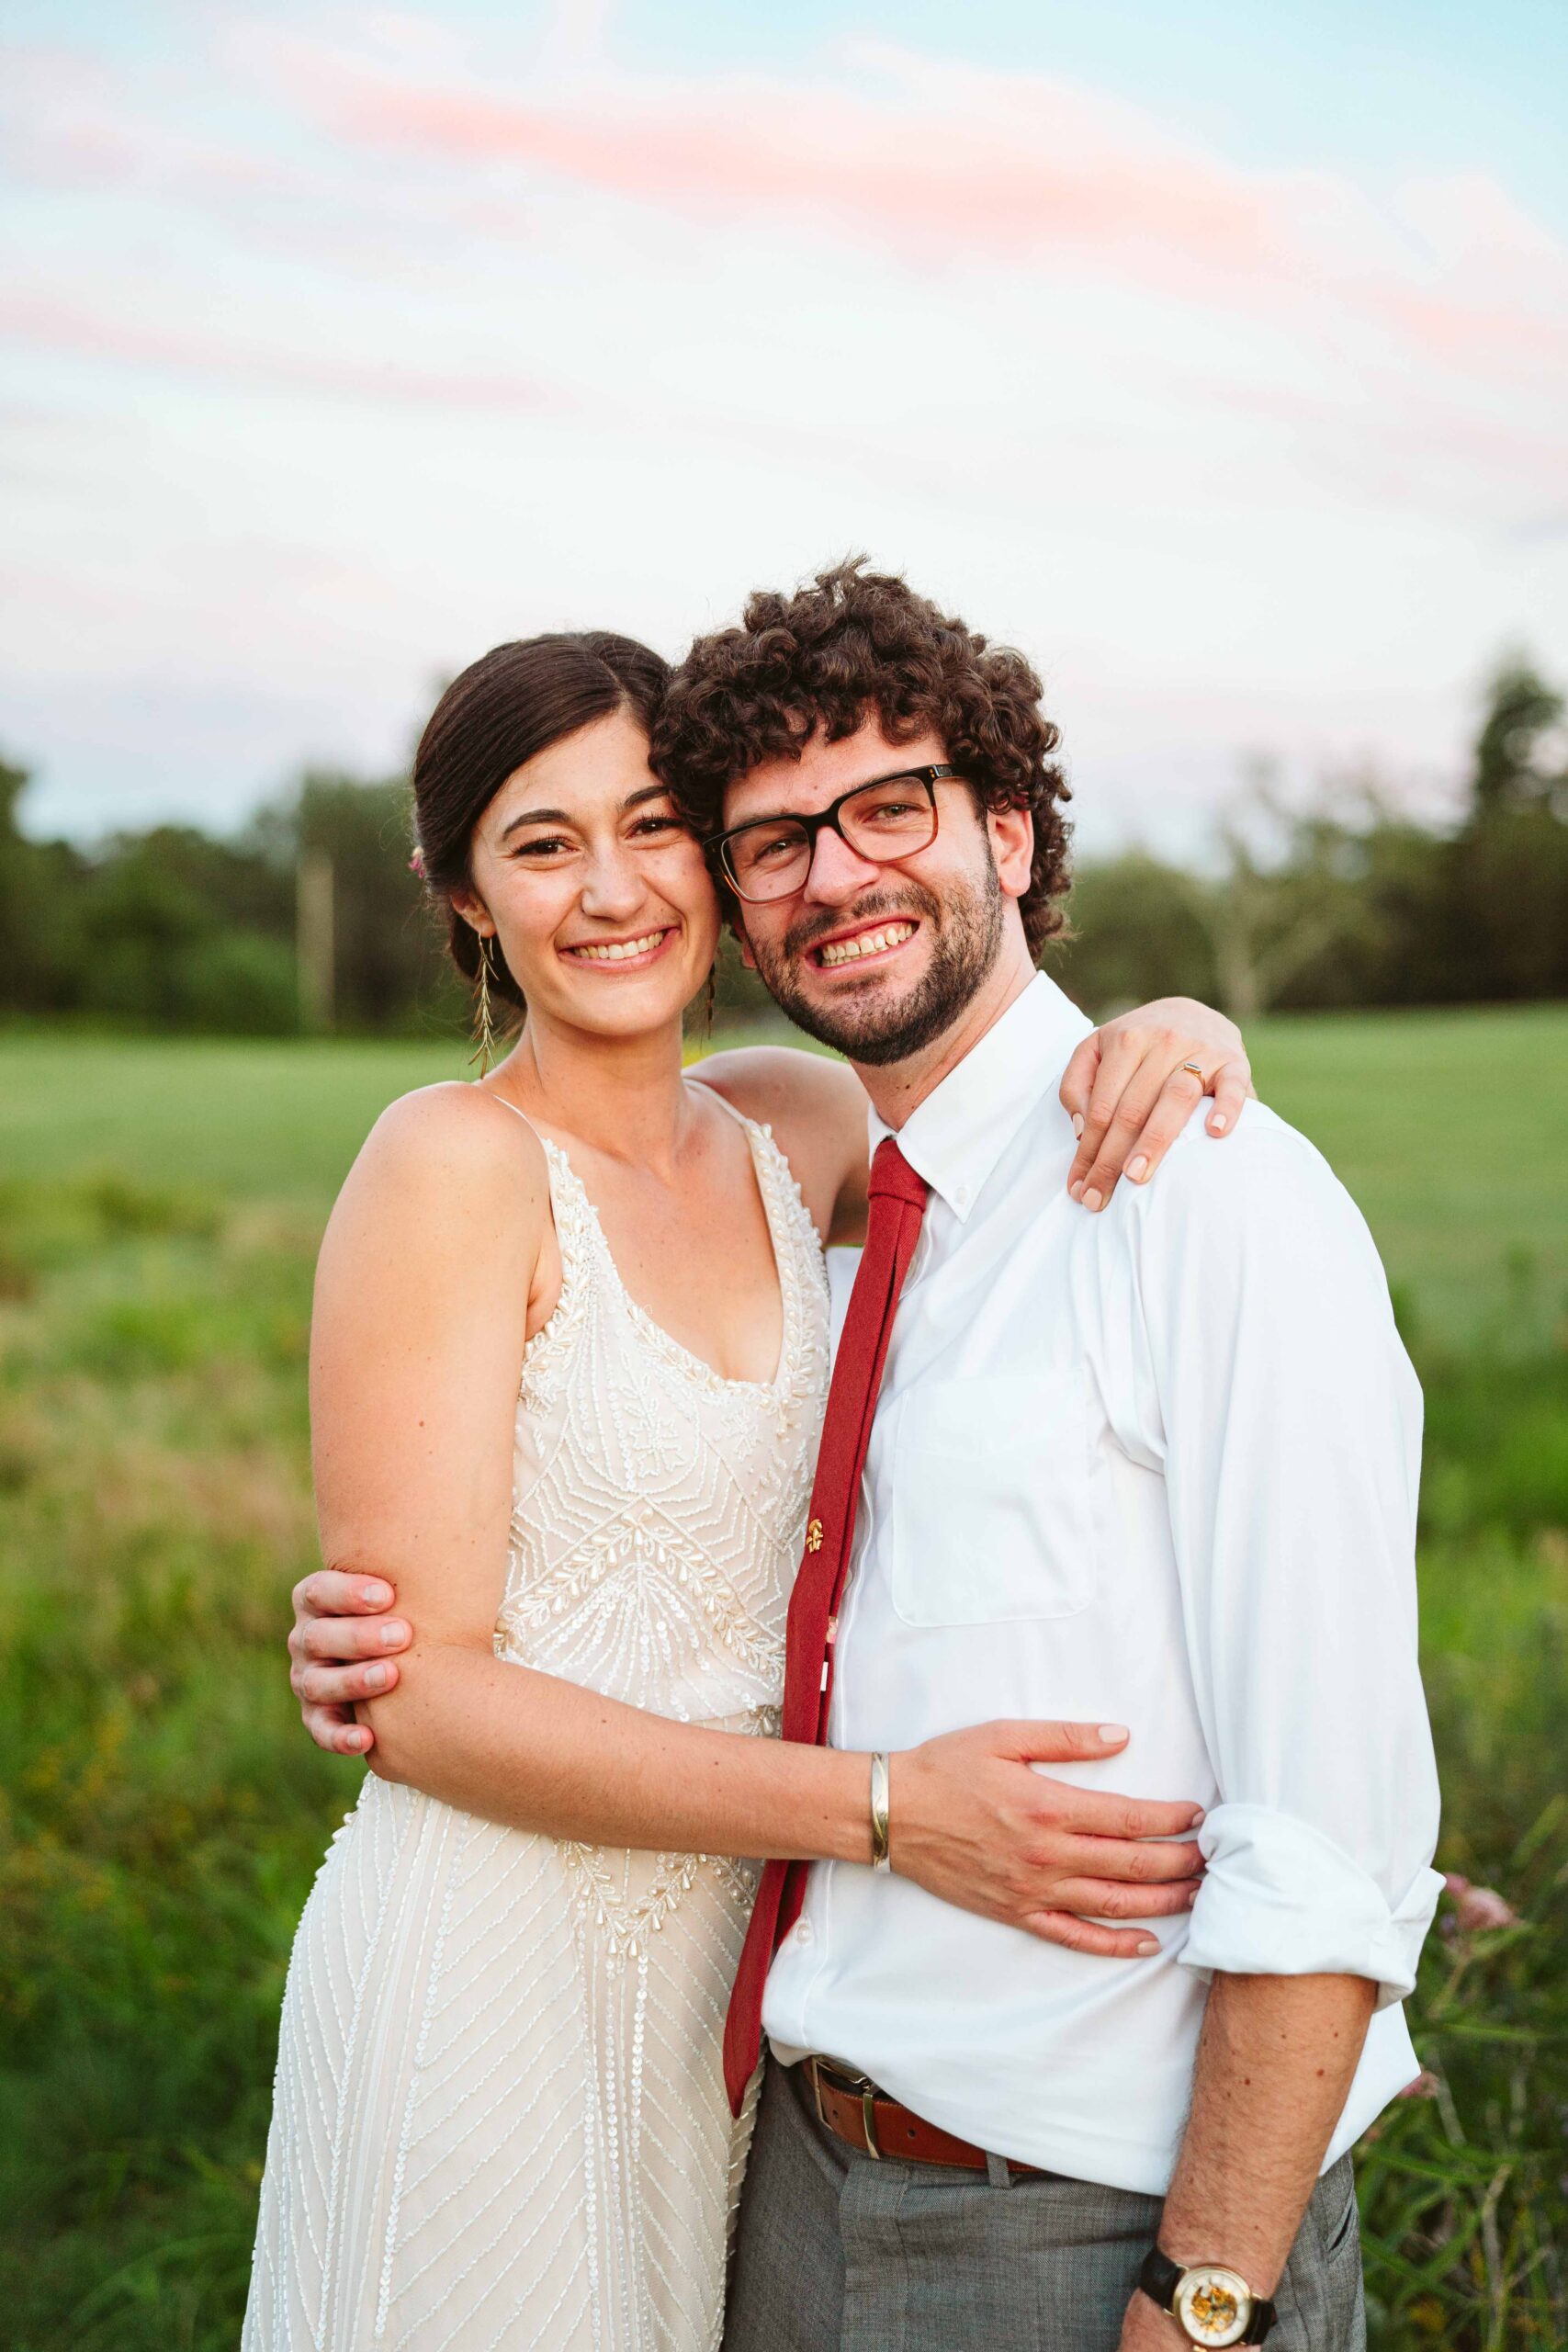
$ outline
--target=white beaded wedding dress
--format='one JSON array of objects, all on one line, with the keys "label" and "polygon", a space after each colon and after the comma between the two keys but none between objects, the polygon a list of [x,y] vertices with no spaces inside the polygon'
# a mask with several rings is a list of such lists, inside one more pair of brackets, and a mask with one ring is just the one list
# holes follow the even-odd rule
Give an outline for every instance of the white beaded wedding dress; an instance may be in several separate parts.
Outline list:
[{"label": "white beaded wedding dress", "polygon": [[[416,1792],[371,1778],[334,1840],[303,1913],[288,1975],[243,2352],[708,2352],[719,2343],[725,2263],[750,2119],[731,2122],[720,2066],[722,2022],[753,1892],[754,1871],[723,1858],[597,1849],[499,1827]],[[524,1357],[516,1420],[513,1512],[497,1654],[681,1720],[758,1734],[777,1729],[787,1599],[800,1544],[828,1375],[828,1293],[818,1236],[772,1135],[746,1121],[784,1296],[783,1348],[772,1384],[726,1381],[663,1332],[623,1289],[594,1212],[564,1152],[546,1143],[563,1275],[559,1304]]]}]

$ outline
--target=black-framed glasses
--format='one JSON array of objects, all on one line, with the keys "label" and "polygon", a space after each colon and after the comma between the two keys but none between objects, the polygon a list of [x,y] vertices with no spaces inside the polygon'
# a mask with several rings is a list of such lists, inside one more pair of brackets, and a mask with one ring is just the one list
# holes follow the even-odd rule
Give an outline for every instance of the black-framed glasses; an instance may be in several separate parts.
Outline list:
[{"label": "black-framed glasses", "polygon": [[898,772],[858,785],[820,811],[808,815],[784,814],[758,819],[710,837],[704,847],[717,855],[727,878],[741,900],[755,903],[784,899],[800,890],[808,876],[819,832],[831,829],[859,857],[874,864],[893,863],[928,848],[939,831],[935,784],[956,775],[951,764],[940,763]]}]

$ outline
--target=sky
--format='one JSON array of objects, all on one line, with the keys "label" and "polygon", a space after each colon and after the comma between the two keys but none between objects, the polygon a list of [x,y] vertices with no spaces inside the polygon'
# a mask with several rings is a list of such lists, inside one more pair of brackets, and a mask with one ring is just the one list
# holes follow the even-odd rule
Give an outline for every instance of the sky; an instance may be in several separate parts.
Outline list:
[{"label": "sky", "polygon": [[677,656],[693,632],[735,616],[750,586],[788,583],[860,550],[1035,660],[1070,763],[1081,843],[1197,852],[1256,754],[1272,757],[1299,789],[1368,768],[1409,806],[1450,804],[1487,668],[1514,645],[1568,672],[1568,152],[1553,95],[1568,85],[1568,12],[1554,0],[794,0],[787,11],[700,0],[457,0],[414,9],[7,0],[0,68],[0,476],[6,499],[0,748],[35,771],[25,820],[82,838],[170,817],[227,830],[306,764],[399,768],[442,681],[498,640],[553,627],[619,627]]}]

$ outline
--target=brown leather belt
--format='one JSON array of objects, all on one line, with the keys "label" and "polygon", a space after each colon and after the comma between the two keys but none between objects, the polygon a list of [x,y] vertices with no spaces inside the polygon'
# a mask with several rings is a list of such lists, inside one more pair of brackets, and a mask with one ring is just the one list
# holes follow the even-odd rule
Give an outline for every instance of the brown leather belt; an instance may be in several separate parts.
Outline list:
[{"label": "brown leather belt", "polygon": [[[868,2155],[986,2171],[990,2162],[985,2151],[929,2122],[882,2093],[867,2077],[854,2075],[821,2058],[810,2057],[802,2062],[821,2124],[848,2146]],[[1017,2175],[1037,2176],[1042,2168],[1009,2159],[1008,2169]]]}]

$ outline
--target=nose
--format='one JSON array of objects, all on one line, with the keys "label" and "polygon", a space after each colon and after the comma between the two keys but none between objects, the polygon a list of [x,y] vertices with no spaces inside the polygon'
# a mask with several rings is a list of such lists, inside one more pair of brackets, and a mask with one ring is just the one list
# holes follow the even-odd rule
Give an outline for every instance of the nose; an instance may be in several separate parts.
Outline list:
[{"label": "nose", "polygon": [[599,920],[616,922],[629,919],[643,906],[645,896],[645,878],[632,854],[617,842],[602,847],[591,855],[580,899],[583,912]]},{"label": "nose", "polygon": [[811,864],[802,894],[807,902],[836,907],[846,904],[875,880],[881,869],[874,862],[861,857],[833,828],[825,825],[817,835]]}]

